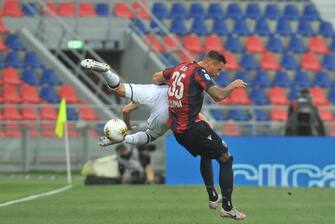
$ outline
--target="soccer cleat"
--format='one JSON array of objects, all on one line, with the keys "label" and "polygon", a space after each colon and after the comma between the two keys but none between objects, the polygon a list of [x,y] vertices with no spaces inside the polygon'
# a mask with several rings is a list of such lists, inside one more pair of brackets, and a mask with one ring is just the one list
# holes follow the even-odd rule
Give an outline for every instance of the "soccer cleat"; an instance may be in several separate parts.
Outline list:
[{"label": "soccer cleat", "polygon": [[222,203],[222,195],[220,194],[219,193],[218,198],[216,201],[209,201],[209,208],[212,209],[216,209],[218,207],[219,203]]},{"label": "soccer cleat", "polygon": [[247,216],[243,213],[238,211],[237,209],[233,208],[233,209],[229,211],[225,211],[222,207],[220,211],[220,216],[223,218],[231,218],[235,220],[244,220],[246,217]]},{"label": "soccer cleat", "polygon": [[106,136],[103,136],[99,137],[98,141],[98,145],[102,147],[103,147],[115,144],[122,142],[123,141],[113,141],[106,137]]},{"label": "soccer cleat", "polygon": [[104,63],[98,62],[92,59],[85,59],[81,61],[81,66],[86,69],[96,72],[100,73],[105,72],[111,69],[109,65]]}]

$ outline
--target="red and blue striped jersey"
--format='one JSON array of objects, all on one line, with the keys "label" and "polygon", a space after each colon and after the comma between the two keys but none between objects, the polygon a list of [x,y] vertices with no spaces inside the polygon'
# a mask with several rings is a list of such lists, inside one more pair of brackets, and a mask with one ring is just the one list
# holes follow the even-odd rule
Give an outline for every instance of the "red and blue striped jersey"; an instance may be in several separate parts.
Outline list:
[{"label": "red and blue striped jersey", "polygon": [[169,115],[168,124],[170,128],[173,132],[181,133],[188,129],[191,125],[199,119],[199,113],[202,107],[204,97],[203,90],[207,91],[210,87],[214,85],[213,81],[206,70],[200,66],[195,62],[190,63],[182,63],[173,68],[169,68],[163,71],[163,75],[165,79],[169,81],[168,95],[169,109]]}]

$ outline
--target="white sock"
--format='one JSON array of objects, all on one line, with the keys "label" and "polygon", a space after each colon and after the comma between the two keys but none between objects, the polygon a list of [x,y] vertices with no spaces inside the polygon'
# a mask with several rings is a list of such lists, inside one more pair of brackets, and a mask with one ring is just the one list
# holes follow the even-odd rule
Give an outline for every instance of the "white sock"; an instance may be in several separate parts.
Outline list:
[{"label": "white sock", "polygon": [[142,131],[138,132],[134,133],[136,134],[127,135],[125,136],[125,140],[123,142],[125,143],[137,145],[142,145],[146,144],[150,141],[150,137],[144,132],[140,132]]},{"label": "white sock", "polygon": [[116,88],[120,83],[120,79],[118,75],[114,73],[110,70],[109,70],[105,72],[104,71],[103,76],[108,85],[112,88]]}]

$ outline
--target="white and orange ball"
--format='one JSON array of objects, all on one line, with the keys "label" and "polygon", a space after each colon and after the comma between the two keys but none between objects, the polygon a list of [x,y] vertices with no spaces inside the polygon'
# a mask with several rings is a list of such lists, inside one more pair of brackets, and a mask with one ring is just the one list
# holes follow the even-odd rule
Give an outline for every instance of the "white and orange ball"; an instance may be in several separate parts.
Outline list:
[{"label": "white and orange ball", "polygon": [[123,141],[126,135],[128,130],[126,125],[124,121],[120,119],[114,118],[108,121],[107,121],[104,127],[104,132],[105,136],[111,140],[111,141],[115,141],[119,142]]}]

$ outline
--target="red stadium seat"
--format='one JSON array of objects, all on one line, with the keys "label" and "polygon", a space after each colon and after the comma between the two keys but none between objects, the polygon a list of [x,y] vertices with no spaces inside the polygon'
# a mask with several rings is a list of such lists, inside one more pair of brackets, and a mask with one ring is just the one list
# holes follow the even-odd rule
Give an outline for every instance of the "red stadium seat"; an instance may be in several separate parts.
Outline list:
[{"label": "red stadium seat", "polygon": [[142,8],[143,5],[149,12],[150,10],[147,3],[146,2],[142,0],[141,2],[141,6],[140,3],[137,1],[133,2],[133,7],[135,11],[140,18],[145,19],[149,19],[147,20],[151,19],[150,15],[146,12],[147,11]]},{"label": "red stadium seat", "polygon": [[8,49],[8,48],[4,41],[0,38],[0,52],[7,51]]},{"label": "red stadium seat", "polygon": [[0,33],[8,33],[9,32],[4,22],[3,21],[3,20],[0,16]]},{"label": "red stadium seat", "polygon": [[[177,49],[177,42],[179,42],[178,36],[174,35],[167,35],[162,39],[164,39],[164,43],[166,50],[173,50]],[[174,39],[175,41],[172,40]]]},{"label": "red stadium seat", "polygon": [[79,112],[80,118],[84,120],[89,120],[87,121],[91,120],[95,121],[100,119],[99,117],[91,107],[87,106],[82,106],[84,107],[80,107]]},{"label": "red stadium seat", "polygon": [[205,51],[215,50],[221,52],[225,51],[224,50],[222,43],[222,42],[219,36],[215,35],[210,35],[205,37],[204,47]]},{"label": "red stadium seat", "polygon": [[189,36],[185,36],[184,39],[183,45],[185,48],[186,49],[191,52],[198,53],[202,52],[204,49],[201,44],[199,37],[195,35],[187,35]]},{"label": "red stadium seat", "polygon": [[319,108],[318,110],[320,117],[323,122],[330,122],[335,120],[335,118],[331,111],[327,108]]},{"label": "red stadium seat", "polygon": [[328,125],[328,130],[327,135],[332,136],[334,136],[335,138],[335,125],[330,125],[329,127]]},{"label": "red stadium seat", "polygon": [[94,8],[93,3],[79,3],[79,16],[86,17],[95,17],[96,15],[95,9]]},{"label": "red stadium seat", "polygon": [[314,37],[311,37],[308,44],[310,51],[314,53],[325,54],[329,53],[329,48],[328,50],[326,42],[322,36],[318,36]]},{"label": "red stadium seat", "polygon": [[227,70],[231,70],[235,71],[240,69],[240,66],[234,54],[230,52],[225,52],[224,54],[226,58],[227,62],[226,66],[225,64],[225,69]]},{"label": "red stadium seat", "polygon": [[265,51],[265,49],[262,40],[259,36],[249,36],[248,38],[247,36],[245,47],[246,51],[252,53],[261,53]]},{"label": "red stadium seat", "polygon": [[279,87],[272,87],[274,88],[270,88],[268,93],[268,97],[271,103],[271,104],[276,105],[288,105],[289,103],[289,101],[286,94],[284,89]]},{"label": "red stadium seat", "polygon": [[18,109],[14,107],[5,107],[3,111],[3,116],[5,120],[22,120],[22,116]]},{"label": "red stadium seat", "polygon": [[152,35],[147,35],[145,39],[145,42],[148,47],[148,48],[152,49],[157,52],[163,52],[164,50],[164,49],[161,44],[158,38],[156,37],[150,36]]},{"label": "red stadium seat", "polygon": [[4,133],[4,137],[11,138],[20,138],[22,135],[21,128],[20,130],[20,125],[16,123],[12,123],[10,124],[5,124],[4,131],[5,129]]},{"label": "red stadium seat", "polygon": [[4,85],[3,90],[3,99],[4,103],[21,103],[22,101],[22,100],[18,93],[15,85]]},{"label": "red stadium seat", "polygon": [[130,8],[127,4],[128,3],[124,3],[120,2],[118,3],[116,3],[114,7],[114,15],[118,17],[124,17],[130,19],[134,18],[134,14],[133,14],[131,9]]},{"label": "red stadium seat", "polygon": [[301,56],[301,60],[300,63],[302,68],[306,70],[317,71],[321,70],[321,66],[315,54],[310,52],[308,53],[306,53]]},{"label": "red stadium seat", "polygon": [[74,3],[66,2],[67,3],[61,2],[63,3],[59,3],[59,10],[58,15],[61,16],[72,17],[76,15],[76,12]]},{"label": "red stadium seat", "polygon": [[59,94],[60,98],[65,98],[68,103],[79,103],[80,101],[80,100],[77,95],[75,90],[72,86],[68,84],[65,84],[60,87]]},{"label": "red stadium seat", "polygon": [[55,108],[54,108],[50,105],[46,104],[44,108],[43,106],[40,110],[40,119],[43,120],[56,120],[57,118],[57,112]]},{"label": "red stadium seat", "polygon": [[231,95],[227,98],[219,103],[222,104],[226,104],[243,105],[250,105],[251,103],[251,101],[246,90],[244,89],[235,89]]},{"label": "red stadium seat", "polygon": [[276,121],[287,121],[288,117],[287,110],[283,109],[272,109],[270,113],[271,120]]},{"label": "red stadium seat", "polygon": [[17,73],[17,70],[13,68],[4,68],[2,71],[2,75],[3,83],[6,84],[11,84],[18,85],[22,83],[22,81],[19,77]]},{"label": "red stadium seat", "polygon": [[224,123],[223,128],[223,135],[228,136],[240,136],[241,134],[240,129],[239,131],[239,126],[234,122],[226,122],[228,123]]},{"label": "red stadium seat", "polygon": [[270,70],[275,71],[279,70],[281,66],[280,65],[275,55],[269,52],[264,52],[261,57],[260,64],[261,68],[265,70]]},{"label": "red stadium seat", "polygon": [[24,103],[32,103],[34,104],[42,102],[38,94],[37,88],[34,86],[27,85],[23,85],[22,88],[22,99]]},{"label": "red stadium seat", "polygon": [[3,5],[2,12],[2,16],[18,17],[23,16],[23,12],[22,12],[20,4],[15,0],[4,0]]},{"label": "red stadium seat", "polygon": [[31,121],[37,120],[38,116],[37,118],[37,113],[35,109],[26,105],[22,110],[22,119],[25,120],[33,120]]},{"label": "red stadium seat", "polygon": [[310,88],[310,93],[312,100],[313,104],[315,104],[317,106],[322,106],[329,105],[330,103],[328,99],[324,90],[325,89],[323,89],[319,87],[312,87],[314,88]]},{"label": "red stadium seat", "polygon": [[54,4],[50,2],[46,2],[46,8],[44,10],[44,15],[47,16],[57,16],[59,15],[59,11],[57,6]]},{"label": "red stadium seat", "polygon": [[191,53],[190,55],[192,58],[193,59],[189,59],[186,54],[182,54],[181,57],[181,62],[190,62],[194,61],[195,58],[197,58],[197,54],[195,53]]}]

